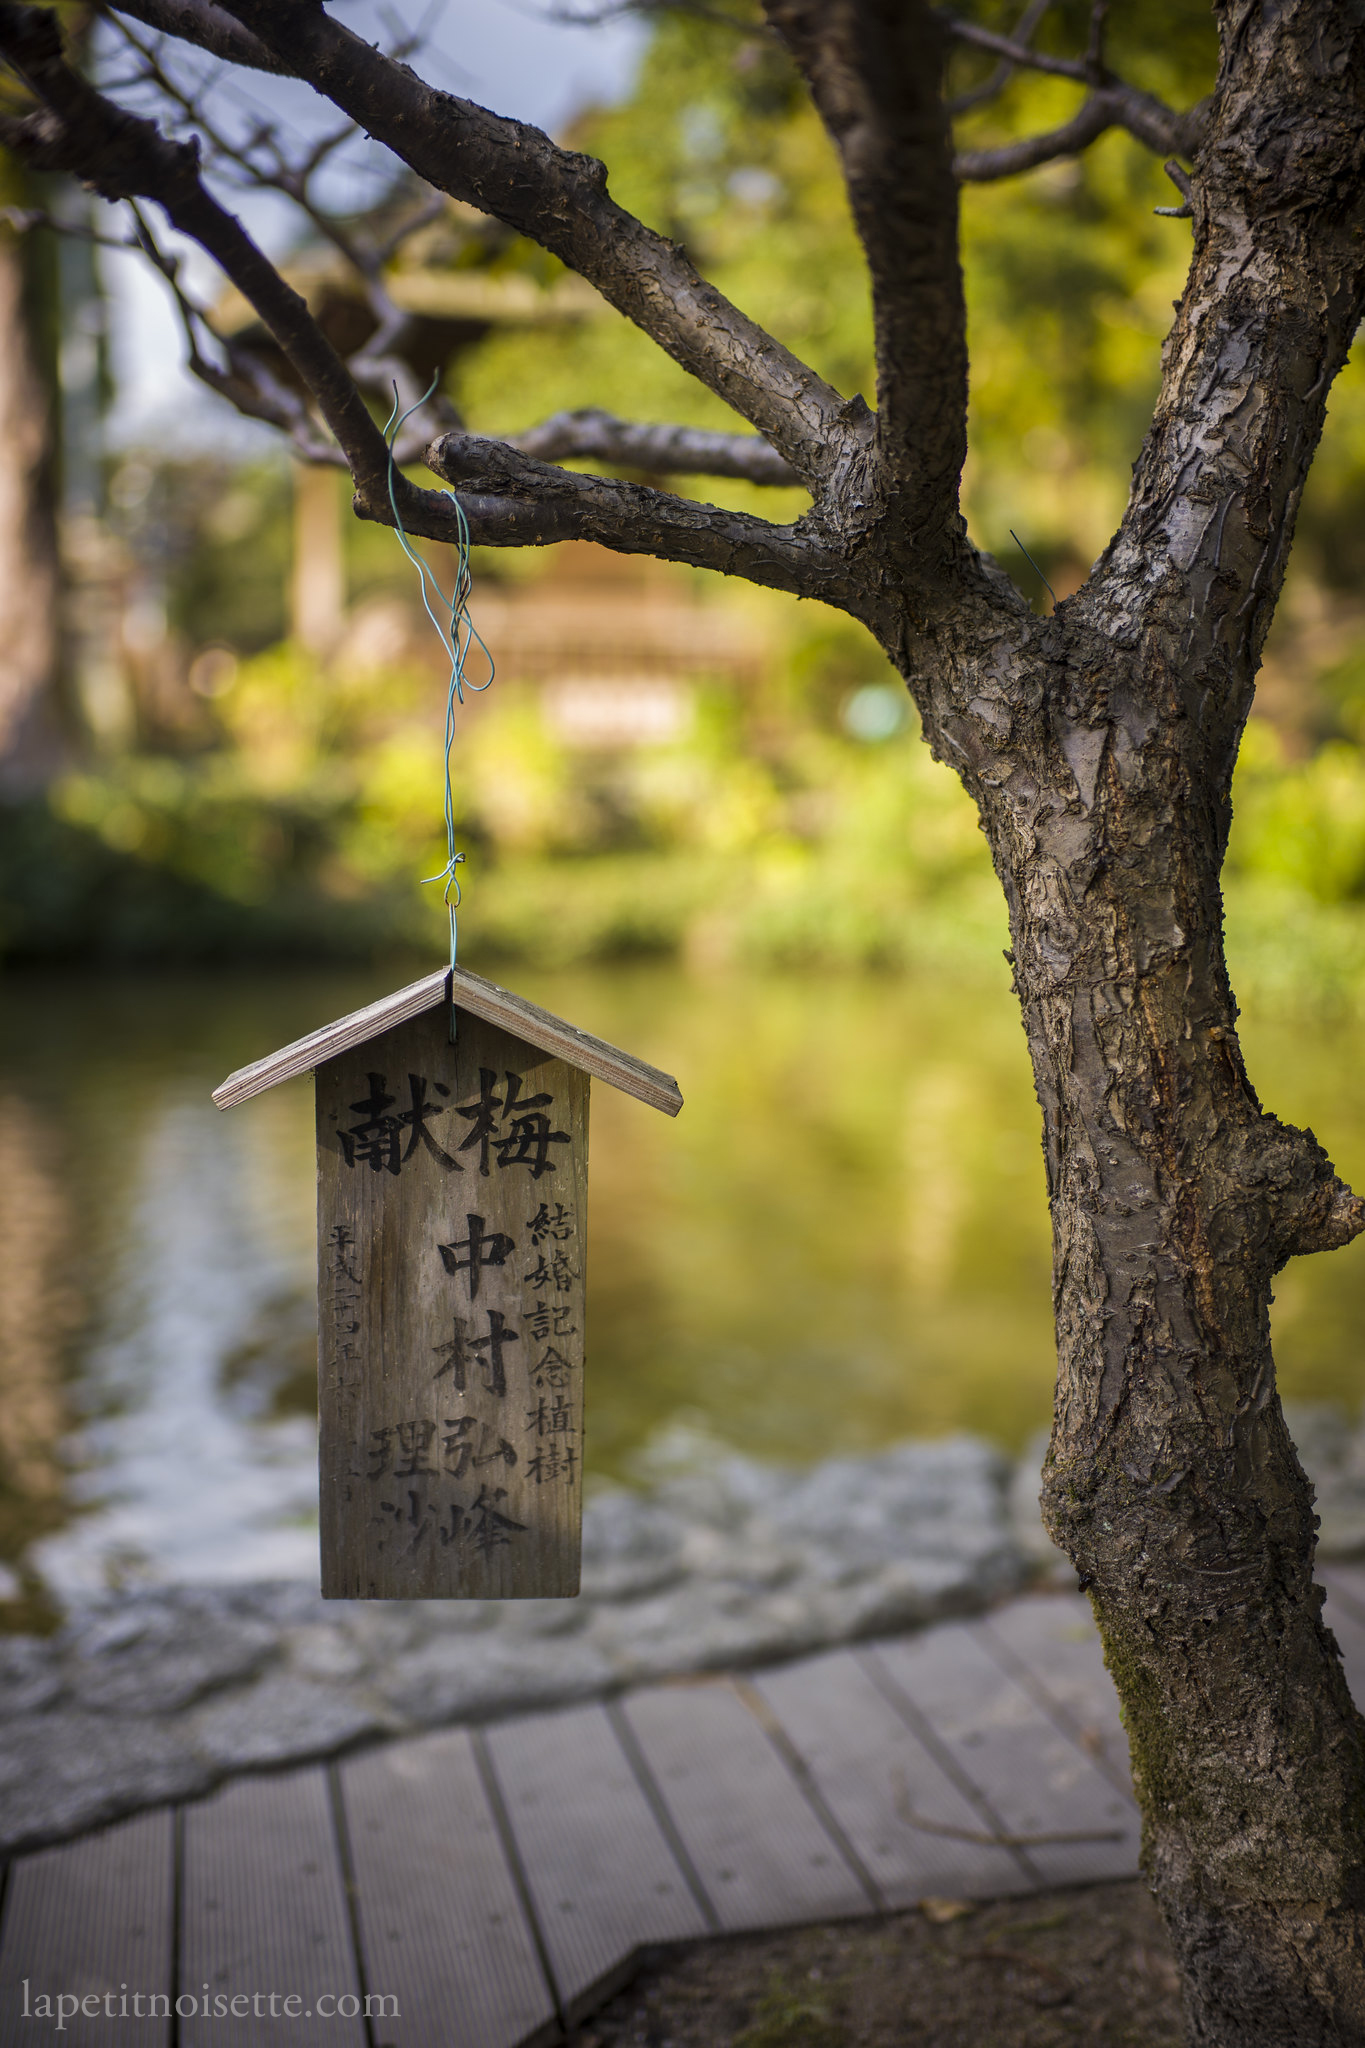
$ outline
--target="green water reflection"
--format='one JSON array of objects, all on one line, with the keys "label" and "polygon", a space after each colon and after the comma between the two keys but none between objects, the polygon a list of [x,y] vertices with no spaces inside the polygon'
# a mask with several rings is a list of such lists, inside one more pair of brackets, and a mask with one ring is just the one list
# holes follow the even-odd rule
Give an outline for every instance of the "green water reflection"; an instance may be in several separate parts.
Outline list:
[{"label": "green water reflection", "polygon": [[[1015,1448],[1048,1418],[1052,1374],[1048,1238],[1037,1124],[1022,1036],[1003,973],[962,987],[892,979],[713,975],[665,966],[517,976],[527,995],[678,1075],[687,1105],[675,1123],[600,1085],[594,1089],[590,1221],[588,1469],[626,1476],[642,1448],[679,1419],[759,1455],[797,1460],[965,1426]],[[0,988],[0,1202],[11,1280],[0,1314],[0,1559],[42,1536],[49,1570],[76,1574],[159,1573],[200,1546],[205,1560],[233,1551],[245,1572],[294,1569],[287,1543],[309,1515],[313,1168],[311,1086],[297,1081],[220,1118],[205,1098],[224,1073],[408,977],[406,963],[388,973],[111,981],[14,978]],[[1328,1023],[1251,1018],[1243,1031],[1252,1072],[1268,1106],[1316,1129],[1346,1176],[1365,1186],[1365,1093],[1351,1033]],[[1275,1324],[1282,1385],[1291,1396],[1360,1402],[1365,1246],[1291,1266],[1278,1282]],[[81,1529],[59,1532],[76,1501]]]},{"label": "green water reflection", "polygon": [[596,1458],[615,1467],[670,1414],[690,1409],[720,1434],[770,1455],[802,1459],[965,1424],[1015,1444],[1045,1416],[1051,1375],[1048,1246],[1037,1122],[1021,1037],[1004,991],[977,991],[967,1013],[949,990],[887,981],[702,979],[674,975],[625,978],[599,991],[566,978],[543,990],[572,1016],[592,1005],[609,1029],[679,1075],[688,1105],[672,1128],[605,1090],[594,1090],[591,1292]]}]

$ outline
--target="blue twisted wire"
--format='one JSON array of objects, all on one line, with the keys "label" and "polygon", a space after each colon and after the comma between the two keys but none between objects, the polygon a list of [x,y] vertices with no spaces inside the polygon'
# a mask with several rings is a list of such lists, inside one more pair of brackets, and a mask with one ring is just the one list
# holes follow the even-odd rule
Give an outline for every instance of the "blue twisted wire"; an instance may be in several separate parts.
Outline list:
[{"label": "blue twisted wire", "polygon": [[[425,395],[400,414],[396,384],[392,411],[383,431],[389,451],[388,490],[395,531],[403,551],[418,572],[424,609],[450,660],[444,736],[444,816],[447,840],[447,863],[435,876],[422,878],[423,886],[436,882],[444,883],[443,896],[449,919],[451,967],[457,964],[458,938],[458,911],[462,897],[457,871],[466,856],[456,848],[451,758],[455,735],[456,706],[464,704],[466,689],[479,693],[490,687],[496,674],[492,655],[474,626],[467,607],[472,585],[469,526],[455,492],[445,491],[455,510],[458,531],[456,572],[452,595],[447,599],[433,571],[413,547],[406,532],[397,504],[394,444],[406,420],[431,398],[439,379],[435,377]],[[488,665],[486,680],[474,683],[465,669],[471,651],[476,644]]]}]

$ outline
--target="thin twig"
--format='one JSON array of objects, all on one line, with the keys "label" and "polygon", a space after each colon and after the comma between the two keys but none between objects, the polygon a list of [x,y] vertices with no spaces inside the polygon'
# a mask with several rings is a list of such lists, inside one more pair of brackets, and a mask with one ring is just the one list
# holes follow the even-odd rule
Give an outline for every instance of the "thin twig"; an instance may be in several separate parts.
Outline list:
[{"label": "thin twig", "polygon": [[1080,1830],[1031,1833],[1011,1833],[968,1829],[931,1820],[917,1813],[910,1804],[907,1781],[902,1771],[894,1770],[891,1775],[894,1805],[899,1816],[906,1824],[918,1831],[979,1846],[1025,1849],[1032,1847],[1124,1841],[1127,1831],[1120,1829],[1094,1831]]},{"label": "thin twig", "polygon": [[1109,0],[1093,0],[1090,19],[1088,44],[1084,61],[1088,78],[1093,85],[1102,86],[1108,78],[1104,63],[1104,39]]},{"label": "thin twig", "polygon": [[1013,66],[1031,69],[1051,75],[1066,77],[1084,84],[1093,82],[1085,60],[1060,57],[1034,50],[1016,38],[1006,36],[952,16],[940,15],[945,32],[954,38],[1002,57]]},{"label": "thin twig", "polygon": [[[948,113],[957,116],[998,96],[1014,76],[1016,65],[1010,60],[1002,57],[987,79],[979,86],[949,98],[945,103]],[[1047,11],[1052,0],[1031,0],[1015,26],[1013,41],[1026,47]]]},{"label": "thin twig", "polygon": [[1167,160],[1163,168],[1166,174],[1182,194],[1182,204],[1175,207],[1159,207],[1152,209],[1156,215],[1173,218],[1192,218],[1194,186],[1190,176],[1176,160]]}]

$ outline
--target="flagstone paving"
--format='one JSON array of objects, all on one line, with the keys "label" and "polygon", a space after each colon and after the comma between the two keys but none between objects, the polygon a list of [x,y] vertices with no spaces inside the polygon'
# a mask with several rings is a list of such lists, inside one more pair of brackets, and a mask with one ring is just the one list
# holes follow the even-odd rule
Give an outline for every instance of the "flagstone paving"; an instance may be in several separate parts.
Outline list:
[{"label": "flagstone paving", "polygon": [[[159,1808],[10,1863],[0,1925],[0,2048],[56,2034],[59,1996],[70,2048],[116,2039],[145,2048],[283,2039],[353,2048],[522,2048],[558,2040],[627,1976],[640,1949],[721,1933],[875,1914],[933,1896],[984,1898],[1135,1875],[1140,1835],[1118,1710],[1085,1600],[1047,1592],[1017,1599],[984,1618],[825,1652],[777,1667],[643,1685],[617,1697],[382,1743],[340,1762],[235,1778],[207,1798]],[[1353,1691],[1365,1699],[1365,1567],[1327,1566],[1320,1572]]]}]

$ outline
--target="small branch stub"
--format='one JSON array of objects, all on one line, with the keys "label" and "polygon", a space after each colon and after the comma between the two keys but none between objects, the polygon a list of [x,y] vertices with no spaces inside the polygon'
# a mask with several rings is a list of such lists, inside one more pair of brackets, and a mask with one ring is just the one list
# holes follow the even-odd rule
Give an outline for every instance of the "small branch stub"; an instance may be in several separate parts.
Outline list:
[{"label": "small branch stub", "polygon": [[1172,218],[1191,218],[1193,211],[1192,201],[1194,189],[1192,179],[1179,163],[1172,159],[1163,166],[1166,174],[1182,194],[1182,204],[1177,207],[1156,207],[1153,212],[1160,216]]}]

